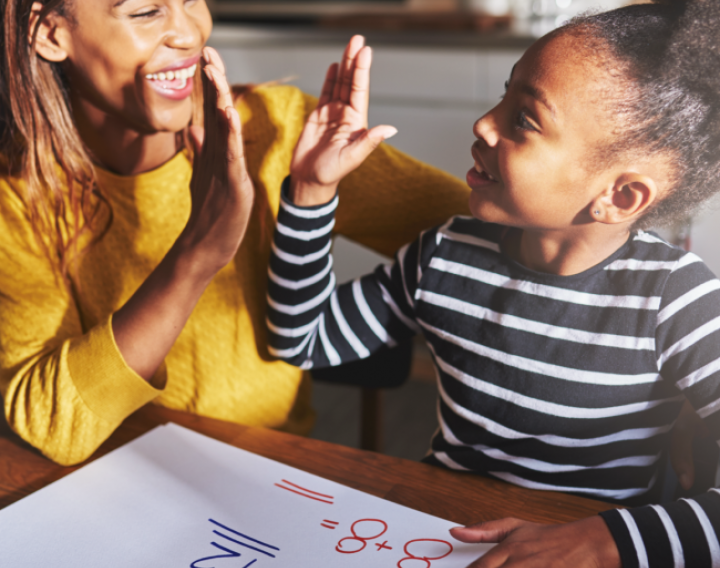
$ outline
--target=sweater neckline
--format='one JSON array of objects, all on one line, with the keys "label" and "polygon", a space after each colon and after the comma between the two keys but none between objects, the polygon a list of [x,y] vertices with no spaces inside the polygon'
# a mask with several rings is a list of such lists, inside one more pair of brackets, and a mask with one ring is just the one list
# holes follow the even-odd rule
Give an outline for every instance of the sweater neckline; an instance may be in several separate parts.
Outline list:
[{"label": "sweater neckline", "polygon": [[188,159],[187,153],[183,150],[177,153],[169,160],[158,167],[152,170],[133,175],[123,175],[112,172],[99,166],[95,167],[96,174],[98,181],[101,185],[107,184],[113,186],[152,186],[174,174],[180,173],[187,167]]},{"label": "sweater neckline", "polygon": [[626,240],[617,250],[600,262],[579,273],[570,275],[561,275],[543,272],[531,269],[510,257],[503,249],[502,244],[502,236],[499,240],[499,244],[501,253],[506,260],[509,266],[516,272],[520,273],[523,278],[536,282],[550,284],[565,285],[580,281],[604,269],[626,253],[637,235],[637,232],[631,232]]}]

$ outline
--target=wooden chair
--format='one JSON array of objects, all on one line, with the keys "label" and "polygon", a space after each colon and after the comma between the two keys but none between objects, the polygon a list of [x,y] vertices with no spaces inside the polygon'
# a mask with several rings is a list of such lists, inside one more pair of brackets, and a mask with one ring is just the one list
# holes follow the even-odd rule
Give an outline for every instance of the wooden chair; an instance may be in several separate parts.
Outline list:
[{"label": "wooden chair", "polygon": [[409,340],[391,348],[383,348],[368,358],[333,367],[310,370],[314,380],[336,384],[355,385],[365,385],[361,387],[360,448],[367,450],[381,452],[383,448],[383,434],[382,415],[383,389],[399,387],[408,379],[412,360],[413,342]]}]

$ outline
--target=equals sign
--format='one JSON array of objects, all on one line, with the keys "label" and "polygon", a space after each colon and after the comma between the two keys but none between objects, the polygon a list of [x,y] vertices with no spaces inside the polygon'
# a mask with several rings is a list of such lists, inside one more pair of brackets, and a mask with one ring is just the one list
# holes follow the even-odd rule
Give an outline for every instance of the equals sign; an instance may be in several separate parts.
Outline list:
[{"label": "equals sign", "polygon": [[324,521],[320,524],[325,528],[331,529],[335,529],[339,524],[340,523],[332,521],[326,520],[322,520]]}]

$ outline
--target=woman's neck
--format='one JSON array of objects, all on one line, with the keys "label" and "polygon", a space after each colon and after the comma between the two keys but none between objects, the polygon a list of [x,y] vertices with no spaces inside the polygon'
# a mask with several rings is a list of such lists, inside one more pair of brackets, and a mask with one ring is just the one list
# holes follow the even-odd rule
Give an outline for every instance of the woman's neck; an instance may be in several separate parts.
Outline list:
[{"label": "woman's neck", "polygon": [[567,276],[581,273],[598,264],[616,252],[629,238],[629,228],[625,226],[613,226],[594,224],[577,231],[539,231],[528,229],[511,229],[507,232],[503,242],[503,250],[514,260],[532,270],[556,275]]},{"label": "woman's neck", "polygon": [[121,175],[135,175],[155,169],[170,160],[181,148],[177,134],[173,132],[161,132],[146,134],[132,129],[124,122],[90,105],[81,103],[73,104],[75,122],[81,137],[89,151],[94,162],[103,168]]}]

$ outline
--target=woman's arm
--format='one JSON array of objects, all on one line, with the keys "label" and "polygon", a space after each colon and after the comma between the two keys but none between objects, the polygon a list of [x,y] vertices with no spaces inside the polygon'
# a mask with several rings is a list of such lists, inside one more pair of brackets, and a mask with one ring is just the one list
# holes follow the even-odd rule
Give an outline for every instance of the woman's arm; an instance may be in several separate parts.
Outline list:
[{"label": "woman's arm", "polygon": [[0,320],[0,386],[6,419],[15,432],[56,462],[67,466],[85,460],[128,415],[160,394],[165,382],[161,364],[212,276],[233,257],[246,228],[254,191],[245,171],[239,118],[233,106],[219,58],[209,49],[204,82],[206,134],[196,128],[193,133],[198,149],[191,185],[192,211],[189,221],[172,249],[126,304],[117,313],[88,330],[68,287],[61,280],[56,267],[38,250],[21,201],[10,187],[4,187],[0,201]]},{"label": "woman's arm", "polygon": [[112,325],[116,343],[127,364],[141,376],[148,380],[153,376],[179,335],[203,292],[216,273],[234,257],[246,230],[253,200],[254,190],[245,165],[240,119],[234,105],[222,62],[212,47],[203,50],[203,71],[205,131],[194,127],[191,132],[196,149],[190,186],[192,205],[190,218],[185,228],[166,256],[124,306],[114,315]]}]

